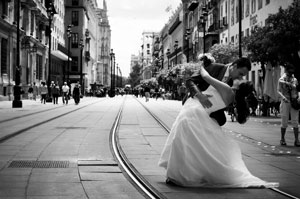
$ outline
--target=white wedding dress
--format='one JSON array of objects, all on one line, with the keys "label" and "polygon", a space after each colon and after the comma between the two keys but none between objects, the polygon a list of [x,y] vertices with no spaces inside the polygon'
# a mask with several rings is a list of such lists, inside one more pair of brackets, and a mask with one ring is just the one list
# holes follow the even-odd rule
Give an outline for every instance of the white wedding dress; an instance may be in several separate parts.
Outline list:
[{"label": "white wedding dress", "polygon": [[166,168],[166,177],[174,183],[181,186],[192,187],[222,187],[226,188],[247,187],[277,187],[279,183],[268,183],[252,175],[246,167],[242,159],[241,151],[237,143],[227,135],[223,131],[216,121],[209,116],[210,113],[226,107],[220,95],[214,87],[210,86],[204,93],[212,95],[210,100],[214,106],[206,110],[196,98],[190,98],[186,101],[174,123],[160,158],[159,162],[159,166]]}]

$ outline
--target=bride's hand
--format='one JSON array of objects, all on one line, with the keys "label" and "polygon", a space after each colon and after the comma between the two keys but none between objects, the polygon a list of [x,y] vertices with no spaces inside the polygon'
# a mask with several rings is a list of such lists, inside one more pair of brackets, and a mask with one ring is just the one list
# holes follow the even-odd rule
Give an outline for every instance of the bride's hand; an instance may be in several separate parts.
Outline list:
[{"label": "bride's hand", "polygon": [[205,108],[210,108],[212,105],[211,101],[208,99],[213,96],[212,95],[204,94],[200,92],[198,92],[195,96],[203,106]]}]

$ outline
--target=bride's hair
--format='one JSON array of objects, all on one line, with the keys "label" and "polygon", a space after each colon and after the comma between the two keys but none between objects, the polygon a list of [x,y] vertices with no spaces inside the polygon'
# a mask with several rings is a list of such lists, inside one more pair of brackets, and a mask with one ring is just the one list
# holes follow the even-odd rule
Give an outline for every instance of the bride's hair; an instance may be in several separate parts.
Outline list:
[{"label": "bride's hair", "polygon": [[247,104],[246,98],[254,89],[252,82],[248,81],[246,82],[242,82],[238,87],[235,94],[236,110],[237,112],[236,117],[237,121],[241,124],[244,124],[247,120],[250,114],[248,103]]}]

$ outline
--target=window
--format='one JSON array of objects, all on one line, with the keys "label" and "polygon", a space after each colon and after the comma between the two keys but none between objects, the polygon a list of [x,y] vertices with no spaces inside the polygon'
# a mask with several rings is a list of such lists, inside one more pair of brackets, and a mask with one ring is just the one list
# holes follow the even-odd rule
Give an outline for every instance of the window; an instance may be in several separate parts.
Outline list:
[{"label": "window", "polygon": [[33,34],[35,26],[34,19],[34,11],[31,11],[31,17],[30,21],[31,25],[30,30],[30,34]]},{"label": "window", "polygon": [[246,6],[245,17],[248,17],[250,13],[250,0],[246,0]]},{"label": "window", "polygon": [[231,19],[231,26],[233,26],[235,22],[234,19],[235,13],[234,15],[235,11],[235,0],[231,0],[231,6],[230,4],[231,8],[231,14],[232,12]]},{"label": "window", "polygon": [[78,64],[78,57],[72,57],[72,60],[71,71],[76,72],[78,72],[78,67],[79,69]]},{"label": "window", "polygon": [[263,4],[262,0],[258,0],[258,10],[261,9]]},{"label": "window", "polygon": [[2,76],[3,74],[7,74],[7,48],[8,40],[4,38],[2,38],[1,43],[1,72]]},{"label": "window", "polygon": [[71,47],[74,48],[78,48],[78,33],[72,33],[71,40]]},{"label": "window", "polygon": [[79,0],[72,0],[72,5],[79,5]]},{"label": "window", "polygon": [[147,50],[147,54],[149,55],[150,54],[150,50]]},{"label": "window", "polygon": [[72,17],[71,15],[72,19],[72,25],[77,26],[79,25],[79,11],[72,11]]},{"label": "window", "polygon": [[251,0],[251,12],[252,14],[256,12],[256,0]]},{"label": "window", "polygon": [[231,43],[234,44],[234,36],[232,36],[231,39]]},{"label": "window", "polygon": [[43,71],[42,68],[42,56],[38,54],[36,56],[36,79],[41,80],[42,78]]},{"label": "window", "polygon": [[270,0],[266,0],[266,4],[267,6],[270,2]]},{"label": "window", "polygon": [[147,48],[150,48],[150,44],[147,44]]},{"label": "window", "polygon": [[246,31],[246,37],[250,36],[249,35],[249,28],[247,28]]}]

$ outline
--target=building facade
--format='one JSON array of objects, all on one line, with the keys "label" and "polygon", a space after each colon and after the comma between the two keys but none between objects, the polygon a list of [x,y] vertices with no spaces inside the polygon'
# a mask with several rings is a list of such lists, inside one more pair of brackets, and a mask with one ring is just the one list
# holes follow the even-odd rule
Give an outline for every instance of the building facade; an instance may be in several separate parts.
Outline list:
[{"label": "building facade", "polygon": [[[0,1],[0,13],[2,17],[0,20],[0,26],[1,58],[0,87],[0,95],[10,99],[12,96],[12,89],[16,82],[17,55],[19,55],[19,59],[20,85],[26,93],[29,84],[33,84],[34,82],[38,85],[42,82],[46,82],[49,78],[49,70],[52,79],[59,82],[63,79],[56,74],[62,73],[63,64],[63,60],[67,56],[57,47],[60,42],[64,46],[64,40],[63,38],[64,30],[61,24],[64,13],[64,7],[63,3],[57,1],[53,2],[49,0],[30,0],[26,1]],[[49,63],[49,38],[51,34],[51,60],[54,61]],[[49,20],[47,13],[47,9],[52,9],[53,19]],[[19,24],[19,31],[20,35],[17,39],[17,24]],[[18,4],[20,12],[17,14]]]},{"label": "building facade", "polygon": [[150,79],[152,76],[152,72],[153,64],[152,66],[153,60],[153,48],[154,42],[157,37],[159,37],[159,33],[158,32],[148,31],[144,31],[142,34],[142,40],[141,51],[140,55],[141,57],[142,73],[142,78],[145,79]]},{"label": "building facade", "polygon": [[[22,97],[27,97],[26,95],[29,85],[35,83],[39,86],[41,82],[46,82],[50,84],[50,81],[62,85],[64,81],[71,83],[79,82],[83,85],[82,88],[88,88],[91,84],[96,82],[108,84],[110,75],[109,71],[110,31],[106,10],[107,10],[105,0],[103,2],[103,9],[99,9],[96,0],[88,0],[84,1],[76,0],[66,0],[62,1],[54,0],[31,0],[23,1],[19,0],[11,1],[0,1],[0,4],[0,43],[0,94],[1,98],[12,100],[13,87],[16,83],[16,75],[20,80],[20,85],[25,93]],[[16,58],[19,53],[19,58],[20,66],[16,67]],[[16,68],[20,68],[20,75],[17,76]],[[19,37],[18,37],[16,24],[19,24]],[[17,14],[17,5],[19,5],[20,12]],[[99,64],[102,59],[104,64]]]},{"label": "building facade", "polygon": [[106,1],[104,0],[102,8],[98,8],[97,13],[99,19],[98,21],[98,25],[99,31],[97,43],[98,43],[98,52],[97,67],[96,82],[103,85],[104,86],[109,86],[111,82],[110,67],[111,67],[110,60],[111,39],[111,31],[107,13],[107,8]]},{"label": "building facade", "polygon": [[[279,0],[197,0],[182,0],[182,4],[179,5],[177,9],[173,14],[170,19],[162,29],[159,36],[161,49],[160,52],[163,65],[160,69],[162,74],[165,69],[170,68],[185,61],[189,62],[196,61],[198,54],[205,52],[209,52],[209,50],[215,43],[239,45],[239,3],[241,3],[241,21],[242,27],[241,34],[242,38],[249,36],[254,27],[259,26],[264,26],[265,22],[269,15],[277,13],[280,7],[286,9],[294,0],[281,1]],[[260,63],[252,63],[252,71],[249,72],[247,78],[253,82],[258,91],[259,83],[262,73]],[[247,52],[243,50],[243,56],[247,56]],[[178,50],[175,50],[175,40],[177,44],[176,46]],[[152,56],[152,60],[156,59]]]}]

